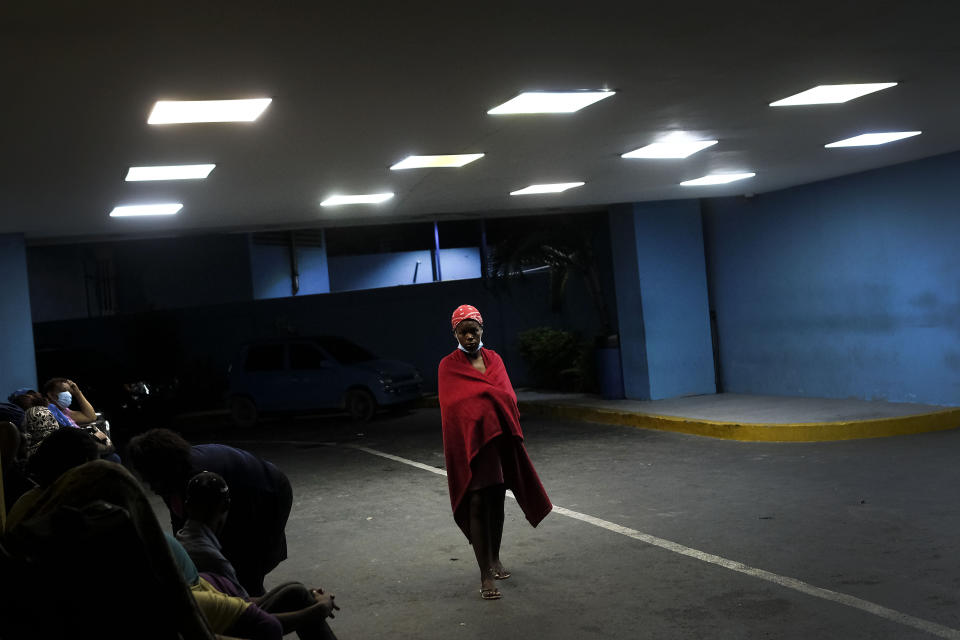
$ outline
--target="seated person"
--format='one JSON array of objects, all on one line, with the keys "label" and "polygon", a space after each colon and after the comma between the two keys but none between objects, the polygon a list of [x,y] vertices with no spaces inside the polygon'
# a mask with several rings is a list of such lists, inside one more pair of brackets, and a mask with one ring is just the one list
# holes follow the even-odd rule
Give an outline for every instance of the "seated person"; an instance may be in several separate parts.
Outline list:
[{"label": "seated person", "polygon": [[[183,527],[176,534],[176,538],[184,547],[198,569],[205,577],[216,585],[221,586],[221,590],[245,598],[250,596],[240,583],[232,564],[222,553],[220,543],[217,536],[226,521],[230,506],[230,496],[227,484],[220,475],[205,470],[194,477],[188,482],[184,504],[186,520]],[[230,584],[225,586],[224,580]]]},{"label": "seated person", "polygon": [[[4,603],[4,613],[0,618],[0,636],[46,638],[92,637],[101,640],[128,640],[133,637],[145,640],[210,640],[214,637],[174,562],[153,509],[136,479],[123,466],[96,459],[65,471],[24,509],[21,521],[10,523],[5,534],[0,598]],[[84,435],[76,429],[62,429],[59,433]]]},{"label": "seated person", "polygon": [[[17,500],[24,494],[37,485],[27,477],[20,460],[16,457],[21,447],[21,433],[12,422],[0,422],[0,478],[2,478],[2,491],[0,491],[0,518],[5,519],[7,514]],[[0,524],[0,533],[5,526]]]},{"label": "seated person", "polygon": [[[334,602],[334,594],[324,594],[322,589],[308,589],[300,582],[288,582],[272,589],[263,596],[250,598],[238,581],[233,567],[220,551],[220,543],[217,536],[227,518],[230,508],[230,489],[221,475],[208,471],[204,471],[194,476],[188,483],[184,506],[188,519],[176,536],[193,560],[203,578],[225,593],[237,595],[259,605],[261,609],[272,612],[310,607],[319,594],[330,603],[329,617],[333,618],[333,611],[340,608]],[[336,638],[325,620],[314,618],[299,626],[297,632],[302,640]]]},{"label": "seated person", "polygon": [[[62,426],[76,426],[95,422],[97,418],[96,412],[75,383],[71,380],[64,378],[53,378],[45,383],[43,387],[43,393],[48,403],[48,407]],[[71,409],[71,405],[75,405],[77,409]]]},{"label": "seated person", "polygon": [[[16,391],[10,396],[10,400],[25,410],[25,416],[22,431],[24,439],[20,456],[28,460],[46,437],[62,426],[79,426],[69,418],[54,404],[47,404],[47,398],[33,390],[24,388]],[[109,437],[97,427],[97,423],[85,423],[81,427],[97,439],[100,449],[100,456],[112,462],[121,462]],[[53,410],[60,414],[59,419]],[[64,392],[69,396],[71,392]]]},{"label": "seated person", "polygon": [[287,557],[285,527],[292,504],[292,490],[288,479],[276,466],[246,451],[219,444],[191,445],[175,432],[165,429],[154,429],[131,439],[127,452],[131,465],[156,494],[162,497],[169,510],[173,532],[180,531],[186,520],[184,506],[187,484],[192,477],[203,470],[215,471],[227,481],[231,494],[231,509],[218,535],[223,554],[233,565],[239,582],[247,593],[255,596],[264,594],[263,582],[265,575]]},{"label": "seated person", "polygon": [[48,407],[48,403],[45,397],[35,390],[25,388],[16,390],[9,398],[10,401],[23,409],[24,413],[24,419],[21,429],[23,437],[21,445],[20,457],[27,459],[34,454],[42,441],[61,426]]},{"label": "seated person", "polygon": [[19,428],[23,422],[24,416],[24,412],[22,408],[12,402],[12,397],[7,399],[11,402],[0,402],[0,421],[5,421],[10,422]]},{"label": "seated person", "polygon": [[333,603],[333,594],[323,594],[321,590],[305,590],[306,598],[301,601],[281,595],[270,599],[271,610],[267,611],[263,602],[256,602],[223,592],[212,584],[199,572],[184,548],[173,536],[166,534],[171,552],[193,594],[195,601],[215,633],[250,640],[279,640],[283,635],[296,631],[302,640],[336,640],[324,621],[327,616],[334,617],[332,611],[339,608]]},{"label": "seated person", "polygon": [[19,523],[43,494],[47,488],[54,484],[64,473],[87,462],[98,459],[99,453],[97,443],[89,433],[81,429],[61,427],[43,441],[27,464],[27,473],[37,483],[36,487],[26,492],[10,507],[7,526],[12,527]]}]

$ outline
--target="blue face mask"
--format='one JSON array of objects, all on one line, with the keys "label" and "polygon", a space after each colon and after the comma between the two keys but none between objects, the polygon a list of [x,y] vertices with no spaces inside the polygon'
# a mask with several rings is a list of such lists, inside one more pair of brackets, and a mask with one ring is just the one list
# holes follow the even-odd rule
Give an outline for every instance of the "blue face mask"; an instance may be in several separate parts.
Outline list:
[{"label": "blue face mask", "polygon": [[476,353],[480,351],[483,347],[483,344],[481,339],[478,344],[476,350],[472,352],[467,350],[463,346],[458,343],[458,348],[466,353]]},{"label": "blue face mask", "polygon": [[56,401],[57,405],[64,409],[69,407],[72,402],[72,394],[68,391],[64,391],[57,394],[57,399]]}]

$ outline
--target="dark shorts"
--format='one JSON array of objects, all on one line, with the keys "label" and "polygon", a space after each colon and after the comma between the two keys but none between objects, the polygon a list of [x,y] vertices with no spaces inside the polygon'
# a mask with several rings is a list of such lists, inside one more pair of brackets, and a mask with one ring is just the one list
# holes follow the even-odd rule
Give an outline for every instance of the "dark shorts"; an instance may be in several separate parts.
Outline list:
[{"label": "dark shorts", "polygon": [[281,640],[283,635],[282,625],[276,617],[261,609],[256,605],[252,604],[247,607],[236,621],[226,630],[225,634],[230,637],[235,637],[253,640]]}]

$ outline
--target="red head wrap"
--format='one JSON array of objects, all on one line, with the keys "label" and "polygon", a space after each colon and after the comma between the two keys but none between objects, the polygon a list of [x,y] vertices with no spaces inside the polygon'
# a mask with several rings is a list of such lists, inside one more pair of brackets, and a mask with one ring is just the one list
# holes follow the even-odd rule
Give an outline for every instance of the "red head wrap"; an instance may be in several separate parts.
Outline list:
[{"label": "red head wrap", "polygon": [[460,305],[453,313],[451,321],[453,329],[455,329],[459,323],[467,319],[472,319],[483,325],[483,320],[481,314],[476,308],[470,305]]}]

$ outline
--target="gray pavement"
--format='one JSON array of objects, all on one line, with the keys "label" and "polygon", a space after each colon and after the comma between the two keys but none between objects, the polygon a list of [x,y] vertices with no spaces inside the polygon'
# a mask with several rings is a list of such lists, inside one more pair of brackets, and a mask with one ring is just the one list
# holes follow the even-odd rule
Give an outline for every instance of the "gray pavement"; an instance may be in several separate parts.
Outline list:
[{"label": "gray pavement", "polygon": [[[524,416],[528,450],[555,505],[619,526],[615,531],[554,512],[536,530],[529,527],[515,504],[508,504],[502,557],[515,576],[501,584],[505,599],[486,603],[478,597],[479,579],[472,552],[451,518],[445,478],[402,462],[385,459],[349,446],[358,445],[434,467],[443,467],[438,410],[425,408],[401,417],[385,417],[359,427],[338,418],[274,421],[254,430],[184,428],[191,440],[231,442],[276,462],[291,478],[296,498],[288,528],[290,558],[268,576],[268,585],[293,578],[333,590],[342,608],[331,625],[341,638],[674,638],[960,638],[958,531],[960,512],[953,490],[960,478],[953,451],[960,446],[960,430],[890,438],[826,443],[745,443],[648,430]],[[709,554],[771,573],[758,576],[733,571]],[[811,595],[776,582],[794,579],[827,591]],[[668,543],[683,545],[694,553],[683,555]]]}]

